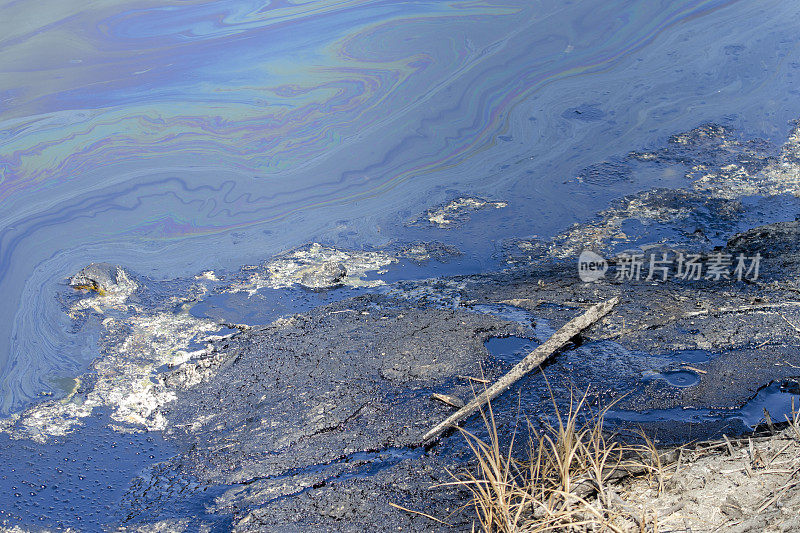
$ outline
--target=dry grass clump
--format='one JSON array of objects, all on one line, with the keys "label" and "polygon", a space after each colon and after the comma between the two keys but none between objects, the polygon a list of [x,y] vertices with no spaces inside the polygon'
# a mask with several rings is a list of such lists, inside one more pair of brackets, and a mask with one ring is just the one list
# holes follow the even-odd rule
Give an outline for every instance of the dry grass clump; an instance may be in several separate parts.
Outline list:
[{"label": "dry grass clump", "polygon": [[586,404],[586,394],[578,398],[573,394],[570,399],[569,412],[562,414],[554,404],[556,425],[546,424],[543,431],[530,431],[527,460],[517,460],[512,455],[514,435],[510,445],[504,448],[500,444],[491,405],[481,412],[489,434],[487,443],[466,430],[460,429],[477,459],[478,471],[454,474],[455,481],[449,484],[465,487],[472,493],[472,501],[477,517],[474,526],[486,532],[602,531],[626,532],[631,531],[658,532],[658,522],[656,514],[627,507],[613,489],[614,482],[628,475],[647,476],[661,491],[665,474],[665,466],[652,441],[643,435],[643,444],[627,445],[603,431],[603,423],[607,408],[593,414]]},{"label": "dry grass clump", "polygon": [[791,400],[791,416],[785,415],[786,420],[788,424],[788,429],[796,440],[800,443],[800,408],[795,409],[795,402],[793,397]]}]

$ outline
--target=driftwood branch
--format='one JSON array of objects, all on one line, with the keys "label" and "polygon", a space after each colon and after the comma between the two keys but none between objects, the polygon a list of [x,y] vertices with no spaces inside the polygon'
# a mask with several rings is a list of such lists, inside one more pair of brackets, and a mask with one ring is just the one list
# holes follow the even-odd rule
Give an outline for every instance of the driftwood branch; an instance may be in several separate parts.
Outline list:
[{"label": "driftwood branch", "polygon": [[800,302],[796,301],[784,301],[786,302],[769,303],[746,305],[735,307],[723,307],[716,309],[704,309],[697,311],[689,312],[683,315],[684,318],[688,318],[709,315],[734,314],[753,312],[774,312],[774,310],[783,308],[796,307],[800,306]]},{"label": "driftwood branch", "polygon": [[455,425],[478,410],[484,404],[492,400],[507,390],[521,378],[544,362],[548,357],[565,345],[575,336],[604,317],[619,301],[618,296],[593,306],[583,314],[573,319],[563,326],[551,337],[545,342],[536,348],[495,383],[456,412],[426,433],[423,437],[424,442],[431,440],[448,428]]}]

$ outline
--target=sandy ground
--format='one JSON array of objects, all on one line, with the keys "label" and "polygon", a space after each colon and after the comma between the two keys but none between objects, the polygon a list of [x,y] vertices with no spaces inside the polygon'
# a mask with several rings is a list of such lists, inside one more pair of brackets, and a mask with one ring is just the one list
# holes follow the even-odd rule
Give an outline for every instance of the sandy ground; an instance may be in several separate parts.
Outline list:
[{"label": "sandy ground", "polygon": [[[770,435],[730,439],[683,448],[677,463],[669,468],[667,479],[660,488],[658,483],[642,479],[629,480],[619,487],[617,505],[634,511],[635,515],[650,516],[649,522],[658,524],[657,532],[687,532],[726,531],[732,533],[771,531],[780,532],[800,530],[800,433],[796,425]],[[639,530],[638,524],[630,524],[631,529]]]}]

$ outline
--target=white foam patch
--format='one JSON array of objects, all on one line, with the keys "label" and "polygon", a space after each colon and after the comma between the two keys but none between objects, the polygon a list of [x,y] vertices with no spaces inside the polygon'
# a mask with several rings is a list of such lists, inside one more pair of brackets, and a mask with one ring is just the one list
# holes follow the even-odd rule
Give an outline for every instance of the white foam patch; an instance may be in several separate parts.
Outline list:
[{"label": "white foam patch", "polygon": [[[112,425],[116,430],[131,431],[165,429],[166,421],[159,409],[176,398],[177,381],[161,379],[158,369],[164,365],[193,367],[198,364],[208,371],[209,363],[192,363],[192,359],[200,359],[213,350],[210,344],[203,350],[188,351],[189,344],[197,340],[209,340],[210,334],[221,329],[221,325],[212,320],[196,318],[184,311],[177,314],[164,312],[121,319],[109,317],[102,321],[108,338],[122,341],[108,343],[109,348],[92,365],[87,375],[92,383],[89,391],[72,394],[63,399],[42,402],[1,422],[0,429],[15,438],[28,438],[45,443],[49,437],[66,435],[99,407],[111,407],[111,419],[123,425]],[[117,294],[90,296],[77,303],[71,310],[93,309],[102,315],[109,307],[123,306],[125,297],[121,291]],[[203,380],[208,374],[194,370],[193,384]]]},{"label": "white foam patch", "polygon": [[398,260],[393,256],[382,252],[347,250],[343,250],[315,243],[279,257],[266,263],[263,268],[255,269],[246,281],[234,284],[230,287],[229,292],[246,292],[251,295],[263,288],[279,289],[299,285],[304,285],[309,276],[324,272],[326,268],[338,265],[343,266],[346,272],[337,284],[353,287],[374,287],[385,283],[380,279],[367,280],[366,275],[371,272],[385,273],[385,268]]},{"label": "white foam patch", "polygon": [[[690,216],[692,212],[689,208],[670,206],[658,201],[660,190],[643,191],[623,199],[616,205],[600,212],[598,221],[582,224],[576,224],[547,243],[540,243],[524,240],[517,241],[515,245],[520,252],[531,254],[543,252],[546,256],[562,259],[575,258],[585,249],[601,249],[611,245],[627,242],[628,237],[622,229],[623,223],[629,220],[636,220],[644,225],[677,222]],[[800,197],[800,124],[791,132],[776,161],[751,174],[745,167],[732,163],[714,169],[700,164],[692,167],[685,177],[692,180],[690,188],[708,198],[735,200],[755,195],[768,196],[787,194]],[[719,146],[732,152],[741,151],[743,146],[737,141],[721,137]],[[657,153],[642,153],[636,155],[639,160],[654,160],[658,158]],[[675,141],[683,144],[687,142],[681,135]]]},{"label": "white foam patch", "polygon": [[116,278],[116,283],[109,287],[105,287],[102,293],[98,292],[92,293],[92,295],[81,299],[70,307],[70,312],[71,316],[78,312],[85,310],[93,310],[99,314],[103,314],[104,310],[111,309],[124,310],[127,305],[126,303],[129,297],[138,289],[138,285],[128,275],[123,269],[117,267]]},{"label": "white foam patch", "polygon": [[473,197],[464,197],[455,199],[441,207],[427,211],[425,218],[432,224],[441,228],[449,227],[463,218],[467,212],[490,208],[498,209],[507,207],[508,203],[500,201],[495,202]]}]

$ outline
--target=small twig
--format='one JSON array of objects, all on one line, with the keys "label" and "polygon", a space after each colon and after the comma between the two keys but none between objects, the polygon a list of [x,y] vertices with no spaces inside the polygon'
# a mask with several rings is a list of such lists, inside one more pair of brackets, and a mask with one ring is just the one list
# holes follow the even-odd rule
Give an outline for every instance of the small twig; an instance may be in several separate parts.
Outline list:
[{"label": "small twig", "polygon": [[767,466],[771,465],[778,456],[779,456],[789,448],[789,446],[793,445],[794,443],[793,441],[789,441],[778,452],[774,454],[772,458],[767,462]]},{"label": "small twig", "polygon": [[406,512],[419,515],[437,522],[449,527],[452,527],[452,525],[428,514],[418,511],[413,510],[399,505],[392,502],[388,502],[390,506]]},{"label": "small twig", "polygon": [[456,376],[460,379],[462,379],[472,381],[484,384],[488,383],[488,380],[471,376],[461,375]]},{"label": "small twig", "polygon": [[423,436],[423,441],[428,441],[436,437],[444,431],[474,413],[484,404],[495,398],[507,390],[520,379],[536,368],[554,353],[565,345],[575,336],[607,315],[619,301],[619,297],[615,297],[593,306],[583,314],[571,320],[563,326],[550,338],[531,352],[527,356],[496,382],[458,411],[434,427]]},{"label": "small twig", "polygon": [[691,370],[700,374],[707,374],[707,371],[688,365],[682,365],[682,368],[686,369]]},{"label": "small twig", "polygon": [[730,456],[734,456],[734,450],[731,442],[727,436],[728,435],[723,434],[723,437],[727,446],[728,451]]},{"label": "small twig", "polygon": [[793,329],[797,332],[800,333],[800,327],[799,327],[790,321],[789,320],[783,313],[778,312],[777,314]]},{"label": "small twig", "polygon": [[756,514],[760,514],[762,512],[767,508],[774,503],[789,490],[800,484],[800,481],[796,481],[791,483],[787,483],[780,491],[767,501],[756,511]]},{"label": "small twig", "polygon": [[770,415],[767,409],[763,408],[764,415],[766,423],[771,433],[774,434],[775,432],[775,428]]},{"label": "small twig", "polygon": [[464,402],[459,398],[455,396],[437,393],[433,393],[431,396],[432,399],[446,404],[450,406],[458,409],[464,407]]},{"label": "small twig", "polygon": [[684,314],[683,316],[687,318],[712,314],[721,314],[742,313],[754,311],[761,311],[785,307],[793,307],[800,306],[800,302],[792,301],[778,303],[753,305],[749,305],[737,307],[724,307],[714,310],[705,309]]}]

